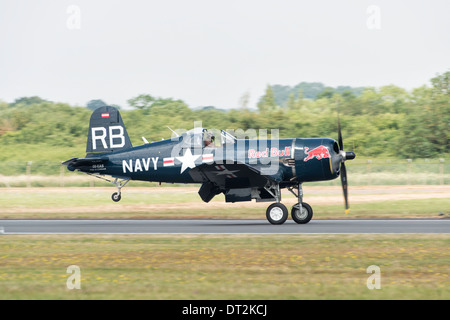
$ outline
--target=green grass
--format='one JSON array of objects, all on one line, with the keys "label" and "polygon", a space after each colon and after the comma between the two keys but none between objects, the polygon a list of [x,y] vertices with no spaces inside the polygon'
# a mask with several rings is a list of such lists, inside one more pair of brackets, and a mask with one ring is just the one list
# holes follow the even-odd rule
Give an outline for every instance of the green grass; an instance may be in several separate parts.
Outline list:
[{"label": "green grass", "polygon": [[[0,299],[275,299],[394,299],[450,299],[450,268],[449,235],[403,235],[149,235],[0,235]],[[5,188],[0,195],[0,218],[264,218],[267,203],[224,203],[221,195],[208,204],[201,203],[195,188],[126,188],[120,203],[114,203],[109,199],[114,188]],[[362,196],[366,201],[353,203],[351,213],[345,217],[339,188],[306,187],[305,200],[313,205],[316,218],[371,218],[438,217],[440,211],[448,213],[450,198],[437,198],[382,201],[376,200],[390,195],[384,188],[354,190],[355,197]],[[81,267],[81,290],[68,290],[65,284],[69,276],[65,271],[70,264]],[[370,264],[381,267],[381,290],[369,290],[365,284],[370,275],[365,271]],[[283,202],[289,206],[296,200],[291,194],[283,192]]]},{"label": "green grass", "polygon": [[[437,198],[435,199],[419,199],[403,200],[380,202],[359,203],[351,205],[351,209],[349,214],[345,218],[435,218],[440,217],[440,213],[444,213],[447,217],[450,212],[450,198],[447,199]],[[335,205],[317,205],[314,211],[322,218],[338,218],[339,214],[338,213],[342,210],[341,206]]]},{"label": "green grass", "polygon": [[[0,299],[275,299],[450,299],[450,252],[446,249],[450,244],[450,237],[446,235],[239,235],[81,235],[69,235],[0,236]],[[78,265],[81,271],[81,289],[68,290],[65,284],[69,276],[65,271],[69,265]],[[366,285],[368,277],[367,266],[378,265],[381,271],[381,290],[369,290]]]},{"label": "green grass", "polygon": [[[238,203],[224,203],[224,195],[219,195],[209,203],[203,203],[198,195],[196,188],[127,188],[123,190],[122,199],[119,203],[112,202],[111,197],[114,188],[29,188],[6,189],[0,195],[0,218],[155,218],[231,218],[264,219],[267,203],[244,202]],[[351,203],[350,215],[345,215],[342,196],[337,188],[326,188],[310,187],[305,194],[304,201],[312,205],[314,212],[314,219],[329,218],[403,218],[407,217],[424,218],[438,218],[449,215],[450,198],[436,198],[416,199],[380,201],[383,197],[383,190],[374,190],[368,193],[355,193],[354,199],[359,200],[358,195],[367,198],[362,202]],[[288,192],[283,190],[283,201],[289,209],[294,204],[296,199]]]},{"label": "green grass", "polygon": [[86,147],[85,143],[77,145],[76,147],[67,147],[53,146],[43,143],[41,144],[6,144],[2,145],[2,154],[0,154],[0,161],[19,161],[23,162],[32,161],[37,161],[60,162],[75,157],[84,157]]}]

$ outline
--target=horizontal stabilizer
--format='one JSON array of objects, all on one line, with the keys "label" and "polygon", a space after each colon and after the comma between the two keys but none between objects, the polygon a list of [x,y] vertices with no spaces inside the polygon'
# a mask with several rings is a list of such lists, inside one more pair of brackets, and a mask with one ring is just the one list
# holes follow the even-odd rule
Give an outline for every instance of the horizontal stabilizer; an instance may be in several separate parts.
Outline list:
[{"label": "horizontal stabilizer", "polygon": [[72,158],[68,160],[64,161],[60,164],[65,165],[66,165],[66,166],[72,163],[77,161],[79,159],[75,157],[76,158]]},{"label": "horizontal stabilizer", "polygon": [[81,167],[91,167],[95,165],[104,164],[108,162],[108,157],[94,157],[90,158],[73,158],[65,161],[60,164],[65,165],[66,165],[68,169],[68,170],[73,171],[80,168]]}]

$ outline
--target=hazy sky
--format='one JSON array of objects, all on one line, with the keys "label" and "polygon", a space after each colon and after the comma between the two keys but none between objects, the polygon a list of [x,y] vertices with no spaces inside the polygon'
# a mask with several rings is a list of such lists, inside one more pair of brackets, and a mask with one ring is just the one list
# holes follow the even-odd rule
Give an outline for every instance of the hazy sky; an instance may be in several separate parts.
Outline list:
[{"label": "hazy sky", "polygon": [[250,95],[250,107],[254,106],[268,84],[294,85],[300,82],[322,82],[327,85],[378,86],[393,84],[409,89],[425,84],[436,75],[450,70],[450,0],[407,1],[353,0],[292,1],[282,0],[225,0],[93,1],[69,0],[0,0],[0,99],[10,102],[19,97],[37,95],[45,99],[83,105],[91,99],[101,99],[110,104],[127,105],[127,100],[142,93],[184,100],[191,107],[211,105],[222,108],[237,107],[242,96],[247,91]]}]

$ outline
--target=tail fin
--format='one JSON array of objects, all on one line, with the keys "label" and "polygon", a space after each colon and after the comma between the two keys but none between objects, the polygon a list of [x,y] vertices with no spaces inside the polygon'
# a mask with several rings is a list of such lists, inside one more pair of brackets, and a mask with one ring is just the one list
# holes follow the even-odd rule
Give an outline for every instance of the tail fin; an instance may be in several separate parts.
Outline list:
[{"label": "tail fin", "polygon": [[97,108],[92,114],[90,120],[89,130],[86,150],[87,154],[92,154],[107,153],[124,149],[132,148],[132,145],[119,112],[116,108],[108,106]]}]

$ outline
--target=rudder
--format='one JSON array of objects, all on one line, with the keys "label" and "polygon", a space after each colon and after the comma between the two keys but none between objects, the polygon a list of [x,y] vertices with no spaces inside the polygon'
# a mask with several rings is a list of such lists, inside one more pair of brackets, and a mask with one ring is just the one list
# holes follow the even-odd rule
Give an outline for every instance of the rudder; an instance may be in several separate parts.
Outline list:
[{"label": "rudder", "polygon": [[116,108],[109,106],[105,106],[97,109],[91,114],[86,151],[87,155],[92,154],[107,153],[124,149],[132,148],[132,145],[119,112]]}]

